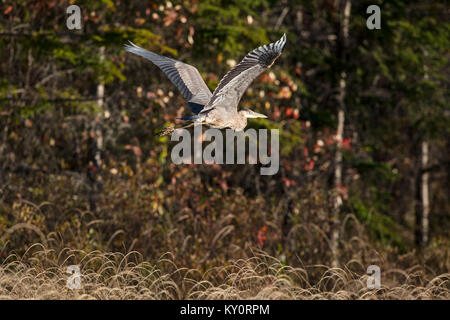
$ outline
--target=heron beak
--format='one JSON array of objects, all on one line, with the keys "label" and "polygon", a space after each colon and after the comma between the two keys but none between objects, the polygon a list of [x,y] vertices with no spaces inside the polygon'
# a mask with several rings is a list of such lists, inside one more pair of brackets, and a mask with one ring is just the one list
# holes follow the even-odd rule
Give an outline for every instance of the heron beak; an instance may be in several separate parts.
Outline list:
[{"label": "heron beak", "polygon": [[263,114],[262,114],[249,110],[248,114],[247,112],[246,114],[246,118],[267,118],[267,116]]}]

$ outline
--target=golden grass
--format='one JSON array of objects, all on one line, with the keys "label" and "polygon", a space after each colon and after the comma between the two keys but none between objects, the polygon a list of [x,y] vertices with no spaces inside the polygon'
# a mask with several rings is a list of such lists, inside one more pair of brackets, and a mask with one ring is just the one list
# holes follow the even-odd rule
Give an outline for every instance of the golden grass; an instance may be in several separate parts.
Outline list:
[{"label": "golden grass", "polygon": [[[0,299],[331,299],[450,299],[450,247],[447,239],[434,239],[426,249],[418,250],[407,246],[402,250],[392,245],[382,245],[368,237],[369,228],[349,212],[341,222],[339,254],[340,269],[328,267],[332,261],[328,236],[330,225],[326,208],[317,196],[317,204],[305,196],[305,201],[291,201],[289,228],[284,230],[283,206],[262,199],[250,200],[240,193],[233,193],[224,200],[222,196],[209,197],[206,205],[192,195],[187,201],[186,190],[176,187],[173,195],[164,198],[167,203],[161,214],[148,214],[153,200],[159,196],[141,188],[133,189],[131,185],[125,185],[108,194],[99,213],[72,209],[65,198],[53,200],[53,206],[46,202],[37,205],[23,199],[2,210],[11,213],[7,220],[0,221],[0,228],[5,230],[0,236]],[[81,290],[71,290],[66,285],[69,276],[66,272],[69,265],[79,265],[82,275]],[[367,267],[374,264],[381,268],[381,289],[371,290],[367,288]],[[122,203],[117,196],[122,189],[133,190],[133,199]],[[218,212],[207,210],[216,207]],[[51,195],[62,195],[60,191]]]},{"label": "golden grass", "polygon": [[[278,260],[261,252],[256,252],[252,258],[229,261],[226,265],[203,271],[178,267],[174,262],[174,257],[170,254],[166,254],[154,263],[144,261],[139,253],[133,252],[126,254],[119,253],[85,252],[77,250],[64,249],[58,252],[37,244],[20,257],[13,255],[6,258],[0,266],[0,299],[225,299],[229,300],[246,299],[450,299],[450,273],[430,277],[425,276],[425,270],[418,266],[405,270],[381,270],[381,289],[369,290],[366,285],[368,274],[351,270],[365,270],[357,261],[351,261],[341,268],[332,268],[320,265],[297,268],[284,265]],[[81,289],[70,289],[65,285],[69,276],[66,272],[68,265],[79,264],[82,274]]]}]

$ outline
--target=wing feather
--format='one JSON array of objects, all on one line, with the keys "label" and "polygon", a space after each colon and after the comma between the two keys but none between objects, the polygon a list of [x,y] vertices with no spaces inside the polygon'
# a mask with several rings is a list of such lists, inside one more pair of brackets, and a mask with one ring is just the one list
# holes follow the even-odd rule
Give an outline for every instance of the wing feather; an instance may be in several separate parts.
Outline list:
[{"label": "wing feather", "polygon": [[125,50],[149,60],[152,62],[162,70],[173,84],[177,87],[182,94],[188,101],[201,105],[206,105],[209,101],[212,95],[212,94],[196,68],[190,65],[177,60],[160,55],[141,48],[130,41],[130,45],[125,45]]},{"label": "wing feather", "polygon": [[230,107],[236,108],[243,94],[253,80],[259,76],[262,72],[271,67],[275,60],[281,55],[286,43],[286,34],[284,34],[281,39],[273,43],[261,46],[248,53],[241,62],[228,72],[221,80],[217,88],[215,89],[209,102],[202,111],[206,111],[212,109],[222,101],[224,100],[228,103],[223,104]]}]

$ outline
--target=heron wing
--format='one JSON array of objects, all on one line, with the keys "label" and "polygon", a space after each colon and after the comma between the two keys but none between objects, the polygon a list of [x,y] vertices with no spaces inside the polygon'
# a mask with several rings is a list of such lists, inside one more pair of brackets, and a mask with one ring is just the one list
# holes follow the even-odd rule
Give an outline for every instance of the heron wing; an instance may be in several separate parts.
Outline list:
[{"label": "heron wing", "polygon": [[221,80],[217,88],[215,89],[211,98],[207,105],[203,108],[202,112],[221,106],[225,108],[236,108],[241,98],[245,91],[254,79],[258,77],[262,72],[271,67],[275,60],[281,55],[286,43],[286,33],[278,41],[265,45],[259,47],[248,53],[241,62],[228,72]]},{"label": "heron wing", "polygon": [[149,60],[161,69],[175,86],[177,87],[182,94],[189,102],[189,104],[194,112],[198,113],[204,105],[208,103],[212,95],[212,94],[196,68],[190,65],[177,60],[160,55],[141,48],[130,41],[130,45],[125,45],[125,50]]}]

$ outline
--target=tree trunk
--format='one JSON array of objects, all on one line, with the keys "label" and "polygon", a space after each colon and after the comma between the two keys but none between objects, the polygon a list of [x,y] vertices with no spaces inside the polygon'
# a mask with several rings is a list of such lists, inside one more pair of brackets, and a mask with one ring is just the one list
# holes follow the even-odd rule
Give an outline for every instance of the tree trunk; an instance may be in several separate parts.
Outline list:
[{"label": "tree trunk", "polygon": [[[100,178],[99,173],[101,169],[102,165],[103,137],[102,128],[102,124],[104,101],[104,83],[101,79],[97,85],[96,96],[97,94],[97,104],[100,108],[100,112],[96,116],[92,125],[91,134],[91,150],[89,159],[88,176],[90,183],[91,191],[89,195],[90,209],[93,212],[97,210],[97,200],[100,183]],[[102,62],[105,57],[105,47],[100,47],[100,61]]]},{"label": "tree trunk", "polygon": [[[95,128],[96,144],[95,163],[98,168],[100,168],[102,163],[102,159],[103,141],[103,137],[101,125],[101,120],[103,117],[104,95],[104,83],[101,79],[97,86],[97,104],[101,110],[97,115],[95,121]],[[105,47],[100,47],[100,61],[103,61],[105,57],[104,51]]]},{"label": "tree trunk", "polygon": [[[347,82],[346,72],[342,70],[339,77],[339,93],[337,98],[338,104],[338,123],[336,135],[336,143],[337,147],[335,157],[334,182],[335,194],[333,202],[333,225],[331,235],[331,249],[333,258],[332,263],[332,267],[337,267],[339,263],[338,251],[340,234],[339,233],[340,223],[339,214],[343,202],[341,193],[342,189],[342,143],[344,131],[345,115],[345,101]],[[346,0],[344,4],[343,14],[341,14],[340,31],[340,42],[341,40],[339,56],[341,60],[345,60],[348,41],[349,22],[351,9],[351,0]]]},{"label": "tree trunk", "polygon": [[[419,155],[420,160],[419,171],[416,182],[416,244],[422,248],[427,246],[429,238],[429,213],[430,209],[429,196],[429,173],[428,168],[429,164],[429,144],[427,140],[422,140]],[[424,65],[424,79],[428,80],[429,78],[426,65]],[[427,51],[425,51],[423,56],[427,57],[428,55]]]},{"label": "tree trunk", "polygon": [[416,241],[417,245],[423,248],[428,244],[429,238],[429,213],[430,209],[429,194],[429,173],[427,169],[428,168],[429,152],[429,143],[426,141],[422,141],[421,145],[420,160],[420,167],[417,179],[416,186]]}]

